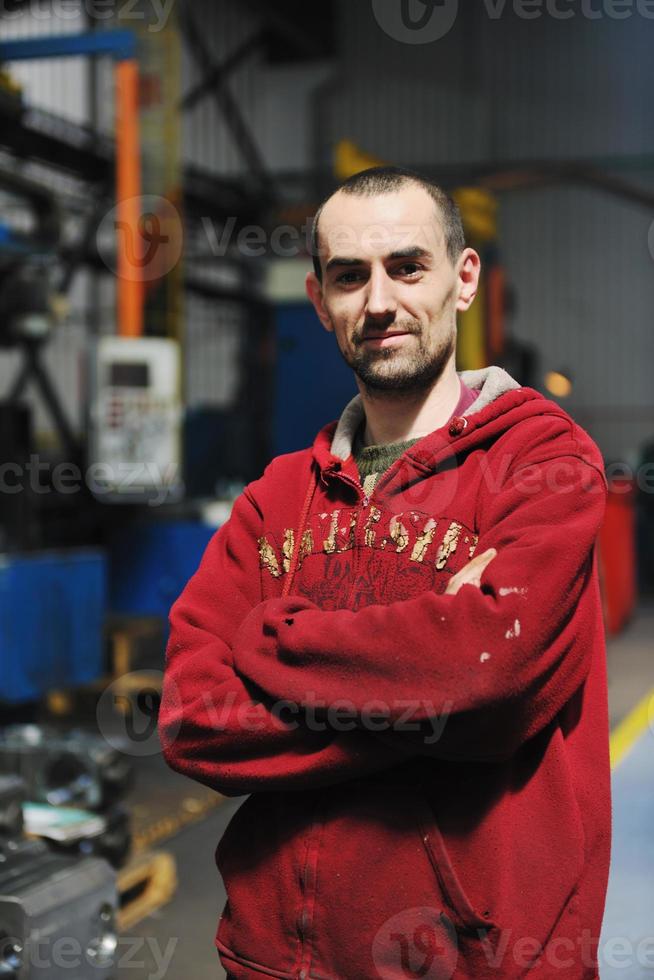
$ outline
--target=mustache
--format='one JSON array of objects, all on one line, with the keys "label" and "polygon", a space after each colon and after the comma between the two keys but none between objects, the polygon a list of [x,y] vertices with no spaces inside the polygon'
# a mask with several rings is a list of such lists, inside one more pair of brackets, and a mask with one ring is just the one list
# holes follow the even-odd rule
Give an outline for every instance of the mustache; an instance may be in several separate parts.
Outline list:
[{"label": "mustache", "polygon": [[406,323],[394,323],[381,328],[378,324],[370,324],[366,325],[359,331],[354,332],[352,339],[355,344],[360,344],[371,335],[402,333],[416,334],[417,335],[421,333],[420,325],[413,322]]}]

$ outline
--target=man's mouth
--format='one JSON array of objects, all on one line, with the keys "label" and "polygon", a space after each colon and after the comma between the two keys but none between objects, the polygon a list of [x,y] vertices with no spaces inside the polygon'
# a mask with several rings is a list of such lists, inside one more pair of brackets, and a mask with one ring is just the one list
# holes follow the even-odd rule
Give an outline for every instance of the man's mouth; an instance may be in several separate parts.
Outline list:
[{"label": "man's mouth", "polygon": [[412,335],[408,332],[387,332],[382,334],[369,335],[363,338],[362,343],[374,347],[380,347],[393,346],[401,343],[403,338]]}]

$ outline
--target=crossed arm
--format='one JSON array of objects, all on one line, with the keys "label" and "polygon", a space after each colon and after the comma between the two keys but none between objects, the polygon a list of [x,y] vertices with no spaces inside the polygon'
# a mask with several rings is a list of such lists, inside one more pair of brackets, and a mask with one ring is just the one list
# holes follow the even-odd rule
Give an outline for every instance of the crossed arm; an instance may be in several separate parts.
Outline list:
[{"label": "crossed arm", "polygon": [[[410,756],[424,753],[447,759],[503,760],[550,722],[583,681],[589,668],[599,606],[593,567],[594,544],[605,506],[604,475],[583,459],[570,455],[564,483],[547,479],[559,457],[529,464],[545,489],[535,495],[524,492],[518,469],[488,501],[480,522],[481,553],[451,580],[444,595],[427,592],[411,600],[326,613],[302,595],[261,601],[251,595],[259,572],[248,557],[261,530],[261,514],[248,487],[235,503],[231,518],[213,537],[195,574],[172,609],[159,728],[165,757],[174,768],[229,795],[270,789],[305,789],[392,767]],[[347,702],[349,730],[333,725],[335,704]],[[407,702],[411,705],[412,730],[406,730]]]}]

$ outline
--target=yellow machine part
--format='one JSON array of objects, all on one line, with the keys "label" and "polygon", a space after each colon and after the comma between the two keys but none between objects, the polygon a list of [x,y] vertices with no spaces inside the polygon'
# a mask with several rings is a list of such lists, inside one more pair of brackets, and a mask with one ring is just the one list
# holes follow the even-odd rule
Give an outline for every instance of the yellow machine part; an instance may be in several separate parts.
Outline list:
[{"label": "yellow machine part", "polygon": [[351,140],[343,139],[336,144],[334,151],[334,173],[339,181],[343,181],[357,173],[370,168],[385,165],[386,161],[367,153],[362,150]]},{"label": "yellow machine part", "polygon": [[482,274],[475,300],[468,310],[458,314],[457,370],[476,370],[486,366],[486,285]]},{"label": "yellow machine part", "polygon": [[461,187],[452,192],[452,196],[460,210],[466,236],[473,243],[484,244],[497,239],[497,218],[498,202],[494,195],[479,187]]}]

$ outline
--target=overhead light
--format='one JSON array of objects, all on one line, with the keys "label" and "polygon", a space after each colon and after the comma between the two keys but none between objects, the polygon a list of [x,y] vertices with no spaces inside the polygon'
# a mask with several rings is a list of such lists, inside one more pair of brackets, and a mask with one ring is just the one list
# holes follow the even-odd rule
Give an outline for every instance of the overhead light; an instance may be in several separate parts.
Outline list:
[{"label": "overhead light", "polygon": [[549,393],[558,398],[567,398],[571,393],[573,385],[570,374],[566,371],[550,371],[545,374],[544,382],[545,387]]}]

